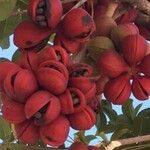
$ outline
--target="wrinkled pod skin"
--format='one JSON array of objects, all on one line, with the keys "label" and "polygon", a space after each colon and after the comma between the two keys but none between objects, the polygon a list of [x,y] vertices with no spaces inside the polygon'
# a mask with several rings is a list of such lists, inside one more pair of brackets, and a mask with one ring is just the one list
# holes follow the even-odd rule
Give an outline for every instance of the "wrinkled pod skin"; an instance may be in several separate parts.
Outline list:
[{"label": "wrinkled pod skin", "polygon": [[60,102],[61,104],[61,112],[64,114],[70,114],[78,112],[81,112],[84,108],[86,106],[86,102],[87,103],[84,95],[79,89],[75,88],[67,88],[65,92],[63,94],[59,95]]},{"label": "wrinkled pod skin", "polygon": [[42,50],[39,52],[38,53],[38,64],[40,64],[45,61],[52,60],[58,61],[64,64],[64,65],[68,65],[69,60],[69,56],[65,49],[60,46],[48,46],[46,47]]},{"label": "wrinkled pod skin", "polygon": [[[34,48],[40,44],[48,38],[52,33],[52,31],[50,29],[46,28],[42,28],[38,26],[33,22],[30,20],[26,20],[22,22],[16,27],[16,28],[14,32],[14,44],[21,49],[28,50],[31,48]],[[36,36],[39,35],[41,36]],[[27,32],[24,32],[25,31]]]},{"label": "wrinkled pod skin", "polygon": [[70,12],[66,14],[66,15],[62,21],[61,26],[61,30],[62,30],[65,37],[78,41],[80,41],[84,42],[88,40],[90,36],[95,30],[95,24],[93,19],[92,18],[84,9],[80,8],[77,8],[70,11]]},{"label": "wrinkled pod skin", "polygon": [[51,123],[45,126],[41,126],[40,129],[40,136],[44,143],[45,143],[52,146],[59,146],[63,145],[63,144],[66,140],[69,133],[70,124],[68,120],[63,116],[59,116],[58,118]]},{"label": "wrinkled pod skin", "polygon": [[45,91],[38,91],[33,94],[33,95],[28,98],[26,103],[25,106],[25,112],[27,120],[32,118],[37,126],[46,125],[50,123],[56,119],[59,116],[60,112],[60,103],[58,98],[50,93],[51,92]]},{"label": "wrinkled pod skin", "polygon": [[77,88],[83,92],[88,103],[88,100],[94,97],[96,93],[96,85],[94,81],[90,78],[93,72],[93,68],[89,65],[82,63],[77,63],[79,64],[74,64],[70,66],[69,67],[69,72],[70,76],[69,81],[69,86]]},{"label": "wrinkled pod skin", "polygon": [[41,63],[43,64],[40,64],[38,69],[37,72],[37,79],[41,87],[42,87],[50,92],[55,95],[56,95],[60,94],[64,92],[67,86],[68,80],[68,71],[66,67],[61,63],[60,62],[51,60],[52,61],[48,61]]},{"label": "wrinkled pod skin", "polygon": [[61,1],[59,0],[30,0],[28,6],[28,12],[34,22],[43,27],[50,27],[48,28],[52,29],[56,28],[57,24],[60,22],[63,11]]},{"label": "wrinkled pod skin", "polygon": [[19,102],[24,103],[26,102],[27,98],[31,95],[37,90],[38,90],[38,85],[34,75],[31,71],[24,69],[19,69],[21,68],[14,70],[10,72],[9,72],[4,81],[4,89],[7,95],[11,98]]},{"label": "wrinkled pod skin", "polygon": [[76,113],[75,113],[68,115],[68,118],[70,122],[71,127],[76,130],[87,130],[91,128],[96,122],[96,115],[94,111],[88,106],[86,106],[83,110],[83,111]]}]

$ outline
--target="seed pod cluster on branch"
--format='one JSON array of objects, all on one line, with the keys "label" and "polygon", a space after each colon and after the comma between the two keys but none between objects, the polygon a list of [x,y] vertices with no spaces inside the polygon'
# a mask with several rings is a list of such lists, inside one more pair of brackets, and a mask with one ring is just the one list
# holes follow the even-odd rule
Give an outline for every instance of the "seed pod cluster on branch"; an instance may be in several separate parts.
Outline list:
[{"label": "seed pod cluster on branch", "polygon": [[[121,5],[108,0],[87,0],[80,8],[72,7],[78,2],[70,2],[67,4],[62,4],[60,0],[29,0],[28,7],[28,13],[31,19],[22,21],[16,28],[14,32],[14,44],[19,48],[14,55],[12,61],[4,60],[0,62],[0,90],[2,97],[2,113],[5,120],[14,125],[14,133],[18,139],[25,144],[35,144],[38,140],[42,140],[46,144],[55,147],[61,146],[66,141],[70,127],[79,130],[89,130],[96,122],[96,114],[100,109],[100,102],[101,94],[104,94],[105,98],[114,104],[122,105],[128,101],[131,93],[139,100],[147,100],[150,94],[150,55],[149,46],[146,40],[149,39],[149,32],[145,26],[135,22],[138,12],[133,9],[118,17],[115,17]],[[99,148],[92,146],[87,146],[86,144],[77,142],[72,145],[69,150],[96,150]],[[54,42],[51,46],[48,42],[51,36],[54,36]],[[15,59],[16,54],[20,57]]]}]

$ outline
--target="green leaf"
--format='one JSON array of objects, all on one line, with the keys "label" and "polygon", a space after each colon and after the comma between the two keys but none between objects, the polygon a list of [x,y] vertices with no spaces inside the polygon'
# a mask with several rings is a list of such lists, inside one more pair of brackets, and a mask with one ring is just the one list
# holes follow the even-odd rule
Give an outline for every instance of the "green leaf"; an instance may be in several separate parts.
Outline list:
[{"label": "green leaf", "polygon": [[107,120],[105,114],[102,112],[100,112],[97,116],[97,121],[96,125],[97,129],[97,132],[102,132],[105,128],[107,124]]},{"label": "green leaf", "polygon": [[15,50],[17,51],[13,54],[12,59],[13,62],[17,62],[21,56],[21,54],[20,50]]},{"label": "green leaf", "polygon": [[9,146],[9,150],[26,150],[27,148],[28,147],[24,147],[26,146],[22,144],[12,144]]},{"label": "green leaf", "polygon": [[8,19],[8,17],[13,11],[15,7],[17,0],[1,0],[0,3],[0,21],[5,20],[7,17]]},{"label": "green leaf", "polygon": [[123,129],[119,130],[116,130],[113,134],[111,138],[111,140],[117,140],[121,138],[130,131],[128,130],[130,129]]},{"label": "green leaf", "polygon": [[117,118],[118,115],[115,110],[112,109],[112,106],[110,102],[106,100],[102,100],[102,102],[101,103],[103,112],[108,116],[111,122],[115,122]]},{"label": "green leaf", "polygon": [[125,116],[132,122],[136,116],[135,113],[133,105],[133,100],[131,99],[129,99],[127,103],[122,106],[122,111]]},{"label": "green leaf", "polygon": [[150,115],[150,108],[147,108],[139,112],[138,116],[141,117],[149,117]]},{"label": "green leaf", "polygon": [[135,107],[134,111],[136,115],[137,115],[142,106],[142,103],[140,104],[139,105]]},{"label": "green leaf", "polygon": [[10,124],[5,121],[1,115],[0,118],[0,138],[4,141],[9,141],[11,134],[11,129]]},{"label": "green leaf", "polygon": [[0,40],[0,47],[3,49],[8,49],[10,46],[9,37],[7,37],[5,38]]},{"label": "green leaf", "polygon": [[1,40],[5,38],[8,38],[13,32],[14,34],[14,30],[18,24],[18,23],[22,21],[22,18],[18,16],[12,16],[10,17],[5,20],[1,22],[0,23],[0,38]]}]

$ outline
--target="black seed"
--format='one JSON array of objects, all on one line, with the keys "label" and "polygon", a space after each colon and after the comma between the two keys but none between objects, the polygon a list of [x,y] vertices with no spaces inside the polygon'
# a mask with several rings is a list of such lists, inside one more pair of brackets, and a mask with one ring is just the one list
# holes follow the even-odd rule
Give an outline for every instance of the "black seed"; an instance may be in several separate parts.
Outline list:
[{"label": "black seed", "polygon": [[47,22],[45,21],[41,21],[37,23],[40,25],[46,27],[47,26]]},{"label": "black seed", "polygon": [[41,15],[37,15],[39,16],[36,16],[36,21],[41,22],[39,21],[44,21],[46,19],[45,16]]},{"label": "black seed", "polygon": [[37,15],[42,14],[44,15],[44,9],[43,8],[39,8],[38,10],[37,8],[36,14],[39,14]]}]

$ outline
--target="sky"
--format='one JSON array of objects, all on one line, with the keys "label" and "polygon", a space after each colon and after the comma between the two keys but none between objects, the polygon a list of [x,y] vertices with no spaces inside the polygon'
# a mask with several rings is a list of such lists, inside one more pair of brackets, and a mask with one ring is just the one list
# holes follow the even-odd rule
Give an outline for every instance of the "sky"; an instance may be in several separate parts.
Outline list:
[{"label": "sky", "polygon": [[[17,49],[17,48],[13,43],[13,36],[10,36],[10,47],[7,49],[2,49],[0,46],[0,57],[9,58],[7,59],[11,60],[13,54]],[[133,103],[135,108],[137,105],[142,103],[143,104],[141,110],[145,108],[148,108],[150,105],[150,99],[149,99],[146,101],[140,101],[136,100],[131,94],[131,98],[134,100]],[[122,113],[121,108],[121,106],[115,105],[113,105],[113,108],[119,113],[117,114],[121,114]],[[92,128],[88,131],[86,132],[87,136],[89,134],[94,134],[96,132],[96,128],[94,127]],[[90,143],[90,144],[94,145],[98,143],[98,142],[102,140],[103,139],[99,138],[95,140]],[[73,139],[73,135],[76,131],[72,129],[71,128],[70,135]],[[67,146],[71,144],[70,142],[67,142],[66,143]],[[72,140],[69,138],[68,138],[68,141]],[[108,139],[110,136],[112,135],[108,135]]]}]

